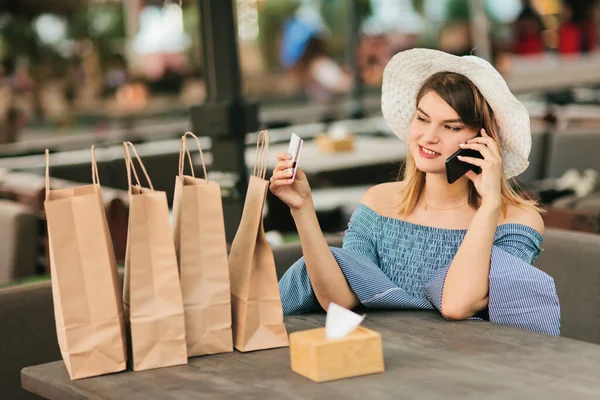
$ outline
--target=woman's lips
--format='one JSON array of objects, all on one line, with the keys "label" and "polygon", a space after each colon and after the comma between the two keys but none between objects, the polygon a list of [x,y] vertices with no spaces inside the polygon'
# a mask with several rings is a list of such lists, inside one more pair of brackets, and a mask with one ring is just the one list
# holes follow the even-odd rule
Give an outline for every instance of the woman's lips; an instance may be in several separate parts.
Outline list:
[{"label": "woman's lips", "polygon": [[420,146],[419,147],[419,153],[421,157],[429,159],[437,158],[437,157],[441,156],[441,154],[433,151],[433,150],[425,148],[426,147]]}]

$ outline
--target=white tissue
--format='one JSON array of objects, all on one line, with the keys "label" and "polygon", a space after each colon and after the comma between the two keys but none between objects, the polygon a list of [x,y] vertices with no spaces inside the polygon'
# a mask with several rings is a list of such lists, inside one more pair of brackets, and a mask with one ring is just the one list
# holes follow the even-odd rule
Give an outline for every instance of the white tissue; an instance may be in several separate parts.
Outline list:
[{"label": "white tissue", "polygon": [[338,124],[333,125],[329,130],[328,134],[331,139],[336,140],[341,140],[347,137],[349,133],[348,127],[342,124],[338,123]]},{"label": "white tissue", "polygon": [[330,303],[327,313],[326,320],[326,337],[329,339],[340,339],[352,332],[361,324],[365,317],[365,315],[359,315],[334,303]]}]

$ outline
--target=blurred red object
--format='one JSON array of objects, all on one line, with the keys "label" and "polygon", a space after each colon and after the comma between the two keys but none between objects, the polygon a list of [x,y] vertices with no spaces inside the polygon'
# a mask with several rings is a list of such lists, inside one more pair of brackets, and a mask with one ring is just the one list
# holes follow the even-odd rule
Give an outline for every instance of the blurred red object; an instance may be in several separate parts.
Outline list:
[{"label": "blurred red object", "polygon": [[528,55],[539,54],[544,52],[544,44],[541,35],[532,35],[527,37],[522,37],[515,45],[514,50],[516,54],[523,55]]},{"label": "blurred red object", "polygon": [[574,54],[593,51],[597,48],[597,37],[594,25],[590,20],[581,24],[572,23],[572,22],[563,23],[560,27],[558,33],[558,52],[561,54]]},{"label": "blurred red object", "polygon": [[540,15],[533,6],[530,1],[525,0],[523,3],[523,8],[520,14],[513,24],[513,33],[514,37],[513,52],[519,55],[536,55],[544,52],[545,48],[542,33],[544,29],[544,25]]}]

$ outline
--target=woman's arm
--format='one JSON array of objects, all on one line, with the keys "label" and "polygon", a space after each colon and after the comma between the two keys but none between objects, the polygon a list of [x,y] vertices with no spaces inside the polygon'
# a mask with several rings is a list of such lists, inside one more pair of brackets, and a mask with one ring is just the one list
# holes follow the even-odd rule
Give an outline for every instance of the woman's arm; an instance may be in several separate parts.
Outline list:
[{"label": "woman's arm", "polygon": [[[441,311],[447,317],[453,319],[467,319],[486,307],[488,303],[489,280],[491,253],[501,208],[502,157],[496,141],[482,128],[480,137],[472,138],[460,148],[477,150],[483,155],[483,159],[458,156],[461,160],[480,167],[483,172],[476,174],[472,171],[468,171],[466,175],[472,182],[481,197],[481,205],[471,223],[463,241],[448,270],[445,280],[442,294]],[[522,210],[516,213],[521,221],[516,221],[539,231],[539,224],[543,225],[541,218],[535,210]]]},{"label": "woman's arm", "polygon": [[301,169],[297,169],[295,178],[292,178],[292,169],[294,165],[289,154],[281,153],[278,157],[278,162],[274,170],[270,186],[271,192],[289,206],[299,234],[307,272],[316,298],[323,309],[327,310],[330,302],[334,302],[350,310],[358,305],[358,301],[348,284],[346,279],[330,250],[319,225],[315,210],[310,187],[306,175]]},{"label": "woman's arm", "polygon": [[442,297],[442,313],[448,318],[458,320],[467,319],[486,307],[488,302],[488,298],[490,263],[490,257],[500,211],[499,207],[481,205],[471,223],[463,241],[452,262],[446,276]]},{"label": "woman's arm", "polygon": [[[447,318],[459,320],[469,318],[488,306],[489,281],[491,252],[494,244],[498,218],[500,214],[499,208],[481,206],[473,219],[465,237],[447,273],[442,294],[442,312]],[[501,222],[506,223],[515,223],[529,227],[542,235],[544,231],[544,223],[539,213],[533,210],[529,210],[513,207],[508,210],[507,218]]]},{"label": "woman's arm", "polygon": [[351,289],[344,275],[330,250],[319,225],[312,198],[301,208],[291,210],[299,235],[306,267],[314,292],[322,308],[326,311],[331,301],[348,309],[353,309],[360,303]]}]

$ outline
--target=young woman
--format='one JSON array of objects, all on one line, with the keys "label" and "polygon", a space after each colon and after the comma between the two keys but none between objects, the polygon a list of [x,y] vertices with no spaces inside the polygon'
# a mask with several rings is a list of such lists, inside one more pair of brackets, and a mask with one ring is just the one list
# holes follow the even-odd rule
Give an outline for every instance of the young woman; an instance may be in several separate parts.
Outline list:
[{"label": "young woman", "polygon": [[[522,197],[511,188],[508,180],[527,169],[531,142],[529,119],[526,109],[511,93],[503,78],[489,63],[475,56],[458,57],[434,50],[412,49],[397,54],[387,65],[383,76],[382,97],[383,116],[395,134],[407,142],[406,166],[403,180],[374,186],[365,193],[352,217],[341,249],[329,248],[319,227],[306,175],[299,169],[293,182],[287,169],[291,167],[286,154],[281,154],[271,180],[270,190],[289,206],[298,230],[304,256],[289,269],[279,282],[285,315],[326,309],[331,301],[350,309],[355,307],[437,309],[448,319],[457,320],[480,318],[503,324],[555,335],[560,332],[560,311],[553,279],[531,265],[540,252],[544,228],[537,204]],[[461,161],[480,167],[480,174],[471,171],[451,185],[446,182],[445,160],[460,148],[479,151],[484,159],[462,157]]]}]

